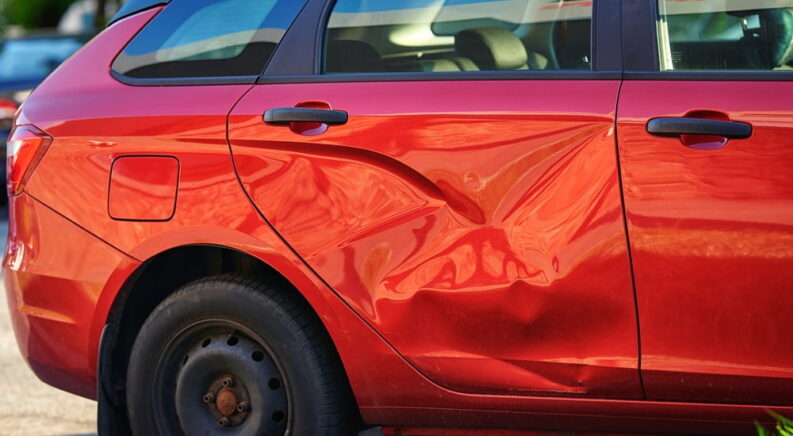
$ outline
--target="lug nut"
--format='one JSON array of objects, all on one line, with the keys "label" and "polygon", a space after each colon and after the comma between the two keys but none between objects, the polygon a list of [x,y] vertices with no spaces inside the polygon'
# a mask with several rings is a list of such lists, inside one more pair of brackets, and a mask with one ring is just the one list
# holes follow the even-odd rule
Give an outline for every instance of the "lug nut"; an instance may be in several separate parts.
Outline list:
[{"label": "lug nut", "polygon": [[213,394],[211,393],[207,393],[207,394],[203,396],[203,401],[206,403],[213,403],[215,400],[215,398]]},{"label": "lug nut", "polygon": [[243,401],[244,402],[240,402],[236,407],[237,412],[242,413],[248,411],[249,408],[248,403]]},{"label": "lug nut", "polygon": [[229,419],[226,417],[221,417],[217,422],[217,424],[221,427],[226,427],[229,423]]},{"label": "lug nut", "polygon": [[222,385],[225,387],[229,387],[233,385],[233,379],[229,377],[222,379]]}]

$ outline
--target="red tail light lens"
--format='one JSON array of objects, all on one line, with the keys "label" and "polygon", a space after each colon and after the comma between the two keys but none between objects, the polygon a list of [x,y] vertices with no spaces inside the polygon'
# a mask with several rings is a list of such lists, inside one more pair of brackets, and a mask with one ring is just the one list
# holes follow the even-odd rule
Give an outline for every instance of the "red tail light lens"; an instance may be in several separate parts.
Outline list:
[{"label": "red tail light lens", "polygon": [[44,155],[52,140],[50,136],[33,126],[27,125],[23,125],[15,128],[7,144],[7,185],[9,193],[13,195],[17,195],[21,193],[26,183],[36,166]]}]

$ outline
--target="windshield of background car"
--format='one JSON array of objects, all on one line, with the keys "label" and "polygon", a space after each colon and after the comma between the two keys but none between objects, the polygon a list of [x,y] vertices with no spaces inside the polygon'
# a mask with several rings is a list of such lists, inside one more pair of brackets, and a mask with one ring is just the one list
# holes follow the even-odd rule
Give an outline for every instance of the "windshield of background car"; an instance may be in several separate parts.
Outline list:
[{"label": "windshield of background car", "polygon": [[73,53],[83,45],[83,41],[77,38],[37,38],[35,39],[15,39],[7,40],[0,45],[0,79],[17,79],[44,78]]}]

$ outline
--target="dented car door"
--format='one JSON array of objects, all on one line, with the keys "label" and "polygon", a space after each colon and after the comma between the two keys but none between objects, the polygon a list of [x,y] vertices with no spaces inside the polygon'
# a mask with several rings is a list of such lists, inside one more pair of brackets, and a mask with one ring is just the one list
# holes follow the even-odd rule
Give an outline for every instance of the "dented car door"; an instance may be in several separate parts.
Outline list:
[{"label": "dented car door", "polygon": [[[289,83],[262,81],[242,99],[230,116],[230,139],[239,176],[256,206],[300,256],[363,318],[421,373],[443,387],[464,392],[520,395],[561,394],[615,398],[640,398],[636,314],[618,177],[614,128],[619,75],[608,81],[588,70],[553,78],[546,74],[535,77],[527,68],[489,81],[485,72],[415,76],[405,72],[370,76],[340,74]],[[353,27],[330,33],[329,57],[335,41],[364,53],[398,49],[385,42],[350,42]],[[337,2],[340,18],[330,20],[331,27],[352,21],[387,20],[388,12],[355,17],[353,1]],[[454,56],[466,51],[461,36],[476,38],[486,32],[477,28],[437,42],[455,41]],[[437,68],[459,58],[419,60],[416,67]],[[402,63],[389,61],[399,54],[383,56],[388,69],[401,68]],[[383,25],[393,40],[400,35],[388,21]],[[511,35],[487,30],[508,43]],[[473,49],[471,57],[485,68]],[[337,68],[367,68],[345,64]],[[583,55],[574,62],[589,62]]]}]

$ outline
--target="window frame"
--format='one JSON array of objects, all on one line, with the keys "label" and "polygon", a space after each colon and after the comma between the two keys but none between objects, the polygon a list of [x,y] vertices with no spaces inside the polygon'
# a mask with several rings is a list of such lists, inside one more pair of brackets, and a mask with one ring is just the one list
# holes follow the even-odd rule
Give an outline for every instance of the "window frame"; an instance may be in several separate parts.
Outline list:
[{"label": "window frame", "polygon": [[118,21],[130,16],[158,6],[165,6],[172,0],[128,0],[112,18],[108,22],[108,27]]},{"label": "window frame", "polygon": [[657,31],[658,9],[658,0],[622,0],[623,51],[625,55],[625,80],[687,81],[793,81],[793,71],[711,71],[707,70],[697,71],[661,71],[660,66],[660,48]]},{"label": "window frame", "polygon": [[[118,58],[122,56],[128,45],[142,32],[150,25],[152,20],[167,7],[174,3],[173,0],[142,0],[137,3],[149,5],[126,15],[113,18],[114,22],[150,9],[161,8],[150,20],[137,31],[133,37],[128,40],[114,57],[109,66],[109,74],[117,81],[126,85],[140,87],[163,86],[195,86],[218,85],[255,85],[262,75],[194,77],[160,78],[142,78],[129,76],[112,69]],[[290,31],[309,7],[309,5],[318,0],[306,0],[306,3],[285,33],[281,41],[269,58],[262,69],[262,74],[268,68]]]},{"label": "window frame", "polygon": [[461,81],[484,80],[618,80],[622,78],[622,60],[620,6],[619,1],[607,0],[595,0],[593,8],[591,44],[592,70],[463,71],[459,72],[409,72],[322,74],[326,28],[336,0],[311,0],[309,5],[289,30],[274,54],[265,72],[258,80],[257,84],[298,83],[384,82],[403,81]]}]

